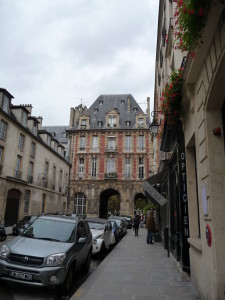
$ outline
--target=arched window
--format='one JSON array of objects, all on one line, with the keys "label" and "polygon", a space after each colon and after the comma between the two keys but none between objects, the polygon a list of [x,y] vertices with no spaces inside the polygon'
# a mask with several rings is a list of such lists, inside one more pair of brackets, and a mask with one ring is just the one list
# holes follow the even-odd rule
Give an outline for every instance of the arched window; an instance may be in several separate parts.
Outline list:
[{"label": "arched window", "polygon": [[74,208],[73,213],[78,215],[82,215],[86,214],[86,196],[82,193],[77,193],[74,198]]}]

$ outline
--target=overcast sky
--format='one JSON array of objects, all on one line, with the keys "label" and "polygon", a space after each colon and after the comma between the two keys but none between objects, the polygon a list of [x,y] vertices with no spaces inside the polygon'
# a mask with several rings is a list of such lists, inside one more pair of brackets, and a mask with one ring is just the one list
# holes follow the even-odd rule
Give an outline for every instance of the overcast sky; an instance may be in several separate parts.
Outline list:
[{"label": "overcast sky", "polygon": [[153,0],[4,0],[0,0],[0,87],[7,89],[14,97],[12,104],[33,104],[32,116],[43,116],[43,125],[69,125],[70,108],[79,105],[81,102],[88,107],[102,94],[131,94],[146,113],[146,100],[149,95],[153,103],[154,89],[155,58],[159,0]]}]

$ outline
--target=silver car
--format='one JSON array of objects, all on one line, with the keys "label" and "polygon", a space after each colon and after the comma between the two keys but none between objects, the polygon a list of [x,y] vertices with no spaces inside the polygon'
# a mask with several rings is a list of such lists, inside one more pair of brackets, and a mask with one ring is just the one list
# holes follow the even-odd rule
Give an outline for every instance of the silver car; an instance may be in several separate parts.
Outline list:
[{"label": "silver car", "polygon": [[25,229],[21,235],[0,247],[0,279],[2,280],[35,286],[57,286],[64,297],[70,293],[74,283],[74,274],[76,269],[82,267],[86,272],[90,268],[92,248],[92,236],[87,221],[83,219],[75,219],[70,217],[49,215],[37,218],[29,227]]}]

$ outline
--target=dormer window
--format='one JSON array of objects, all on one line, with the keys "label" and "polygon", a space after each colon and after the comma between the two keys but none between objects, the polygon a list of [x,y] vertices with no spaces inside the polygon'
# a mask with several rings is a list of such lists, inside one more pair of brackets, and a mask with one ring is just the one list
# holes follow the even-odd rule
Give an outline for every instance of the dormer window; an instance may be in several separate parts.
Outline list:
[{"label": "dormer window", "polygon": [[102,105],[103,104],[103,100],[99,100],[99,104]]},{"label": "dormer window", "polygon": [[97,113],[98,112],[98,108],[94,108],[94,112]]},{"label": "dormer window", "polygon": [[47,143],[50,147],[51,143],[51,139],[50,135],[47,135]]},{"label": "dormer window", "polygon": [[124,104],[125,102],[124,98],[123,100],[122,98],[121,103]]},{"label": "dormer window", "polygon": [[103,123],[102,121],[98,121],[98,127],[102,127]]},{"label": "dormer window", "polygon": [[23,110],[22,109],[22,114],[21,121],[22,125],[26,127],[27,125],[27,113]]},{"label": "dormer window", "polygon": [[143,118],[139,118],[138,121],[138,126],[143,126],[144,124],[144,119]]},{"label": "dormer window", "polygon": [[3,99],[2,107],[3,111],[6,111],[4,112],[9,113],[9,107],[10,99],[5,95],[4,94]]},{"label": "dormer window", "polygon": [[135,112],[139,111],[138,110],[137,107],[134,107],[133,110]]},{"label": "dormer window", "polygon": [[108,123],[108,127],[116,127],[116,116],[109,116]]},{"label": "dormer window", "polygon": [[81,122],[81,129],[86,129],[86,119],[82,119]]},{"label": "dormer window", "polygon": [[33,126],[33,133],[36,137],[37,136],[38,128],[38,127],[37,123],[34,123]]},{"label": "dormer window", "polygon": [[126,121],[126,126],[130,126],[130,121]]}]

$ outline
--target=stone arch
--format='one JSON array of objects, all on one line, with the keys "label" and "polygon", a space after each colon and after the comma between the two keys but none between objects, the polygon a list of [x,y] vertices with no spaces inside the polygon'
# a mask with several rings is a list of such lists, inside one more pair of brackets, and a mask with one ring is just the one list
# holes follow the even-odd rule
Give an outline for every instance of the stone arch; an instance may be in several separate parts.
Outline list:
[{"label": "stone arch", "polygon": [[144,194],[140,192],[134,195],[134,214],[135,216],[138,212],[139,214],[143,212],[143,208],[142,207],[146,206],[148,204],[148,200]]},{"label": "stone arch", "polygon": [[118,215],[120,212],[120,206],[121,198],[120,193],[116,190],[112,188],[109,188],[103,191],[102,192],[100,196],[99,211],[99,217],[102,218],[108,218],[108,214],[109,202],[110,198],[114,196],[117,196],[119,200],[119,208],[118,206],[119,211],[117,211]]}]

